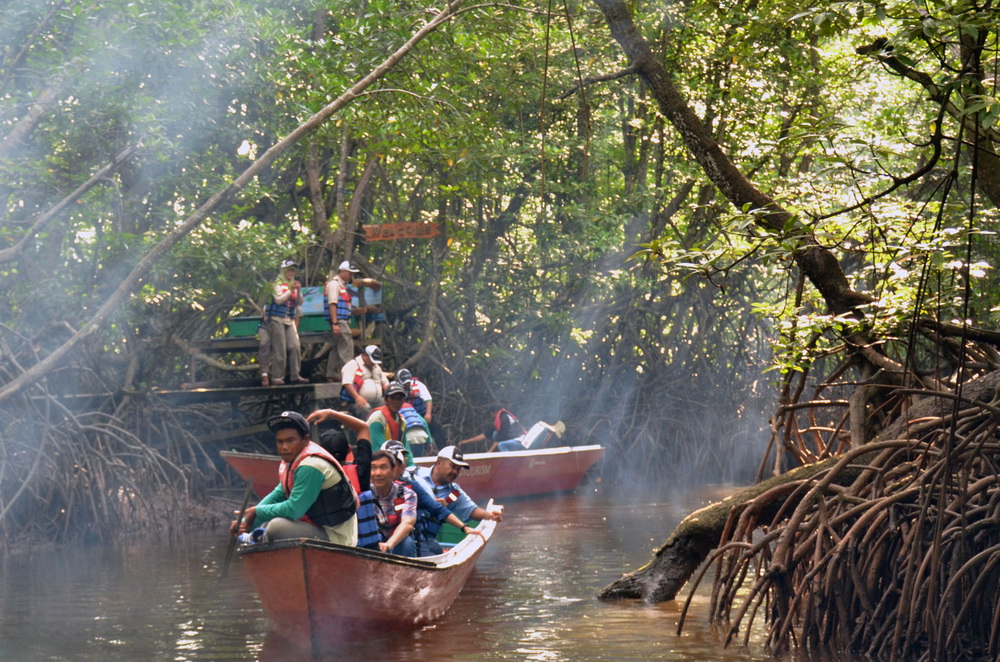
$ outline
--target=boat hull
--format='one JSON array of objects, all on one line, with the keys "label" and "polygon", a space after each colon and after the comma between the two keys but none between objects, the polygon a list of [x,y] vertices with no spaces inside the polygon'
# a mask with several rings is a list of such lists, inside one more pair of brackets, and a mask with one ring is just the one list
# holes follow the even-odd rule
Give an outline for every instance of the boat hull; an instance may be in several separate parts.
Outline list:
[{"label": "boat hull", "polygon": [[445,554],[425,559],[412,559],[315,540],[286,540],[241,547],[240,554],[274,630],[292,643],[311,650],[324,650],[339,644],[362,641],[400,630],[428,624],[445,613],[459,594],[495,527],[493,521],[479,524],[485,539],[469,536]]},{"label": "boat hull", "polygon": [[[475,500],[532,496],[573,490],[577,488],[588,470],[604,456],[603,446],[593,445],[509,452],[464,454],[465,460],[472,466],[462,471],[457,483]],[[246,480],[253,480],[255,492],[262,498],[277,486],[277,468],[281,458],[271,455],[223,451],[220,455]],[[415,458],[417,465],[429,466],[435,461],[434,457]]]}]

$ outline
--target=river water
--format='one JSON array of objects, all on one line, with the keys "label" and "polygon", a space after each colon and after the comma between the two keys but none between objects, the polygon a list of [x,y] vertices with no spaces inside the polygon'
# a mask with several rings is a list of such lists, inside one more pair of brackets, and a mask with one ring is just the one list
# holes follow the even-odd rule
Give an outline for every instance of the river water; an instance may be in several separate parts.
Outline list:
[{"label": "river water", "polygon": [[616,499],[588,493],[512,502],[470,580],[448,614],[433,625],[311,657],[270,631],[264,613],[237,557],[224,581],[219,578],[227,540],[224,530],[189,533],[175,540],[124,545],[116,548],[76,548],[40,551],[6,561],[0,581],[0,660],[173,660],[257,660],[273,662],[322,662],[420,660],[688,660],[693,661],[776,660],[758,646],[723,648],[720,631],[706,622],[707,589],[699,592],[682,635],[675,634],[681,602],[651,606],[632,602],[600,603],[593,596],[623,571],[646,563],[650,552],[687,513],[719,497],[718,492],[704,491],[673,498]]}]

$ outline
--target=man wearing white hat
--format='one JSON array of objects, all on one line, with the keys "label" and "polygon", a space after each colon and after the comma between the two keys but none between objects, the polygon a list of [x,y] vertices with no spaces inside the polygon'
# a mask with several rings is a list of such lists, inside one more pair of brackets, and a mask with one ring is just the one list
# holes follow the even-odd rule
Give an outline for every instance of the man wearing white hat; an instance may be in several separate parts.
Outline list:
[{"label": "man wearing white hat", "polygon": [[334,383],[340,379],[342,369],[353,357],[353,340],[350,327],[350,318],[352,314],[357,314],[358,310],[352,306],[352,297],[356,292],[355,284],[376,289],[382,285],[376,279],[354,278],[359,271],[356,266],[345,260],[338,266],[338,273],[324,285],[324,314],[332,330],[333,345],[329,354],[326,372],[326,381]]},{"label": "man wearing white hat", "polygon": [[[488,509],[481,508],[468,496],[456,482],[461,470],[471,467],[464,459],[463,453],[455,446],[446,446],[439,451],[434,464],[430,467],[424,466],[417,467],[413,472],[414,482],[422,481],[425,487],[461,521],[490,519],[497,522],[502,521],[503,515],[502,507],[494,506]],[[440,554],[442,550],[436,539],[443,522],[431,512],[418,510],[418,527],[413,533],[421,555]],[[464,525],[461,532],[466,533]]]}]

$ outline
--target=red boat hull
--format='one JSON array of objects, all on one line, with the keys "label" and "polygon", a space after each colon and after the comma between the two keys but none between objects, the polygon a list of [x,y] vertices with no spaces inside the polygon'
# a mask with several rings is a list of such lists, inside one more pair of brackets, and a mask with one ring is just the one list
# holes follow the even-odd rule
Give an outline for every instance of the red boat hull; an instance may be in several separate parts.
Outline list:
[{"label": "red boat hull", "polygon": [[[530,496],[575,490],[587,471],[604,456],[604,447],[594,445],[509,452],[465,454],[465,460],[472,466],[462,471],[457,481],[473,500],[498,499]],[[222,451],[221,456],[246,480],[253,479],[254,491],[262,498],[277,486],[277,468],[281,458],[270,455]],[[434,456],[415,459],[417,464],[428,466],[434,463]]]},{"label": "red boat hull", "polygon": [[432,622],[448,610],[461,590],[495,527],[494,522],[482,522],[479,527],[486,540],[471,535],[445,554],[427,559],[412,559],[315,540],[287,540],[242,547],[240,553],[272,626],[278,634],[299,646],[315,651],[327,649],[338,644],[360,641]]}]

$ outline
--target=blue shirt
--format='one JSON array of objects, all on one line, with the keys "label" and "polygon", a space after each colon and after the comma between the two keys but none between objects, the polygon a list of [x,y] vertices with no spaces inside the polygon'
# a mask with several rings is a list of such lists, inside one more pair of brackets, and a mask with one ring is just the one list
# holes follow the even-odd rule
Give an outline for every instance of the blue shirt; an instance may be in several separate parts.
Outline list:
[{"label": "blue shirt", "polygon": [[[414,478],[413,485],[419,483],[436,498],[446,499],[447,510],[464,522],[471,518],[472,513],[479,506],[455,483],[449,483],[439,486],[434,484],[431,478],[431,467],[420,466],[413,473]],[[423,517],[423,533],[429,538],[436,538],[444,518],[438,518],[429,511],[418,512],[418,521]]]}]

